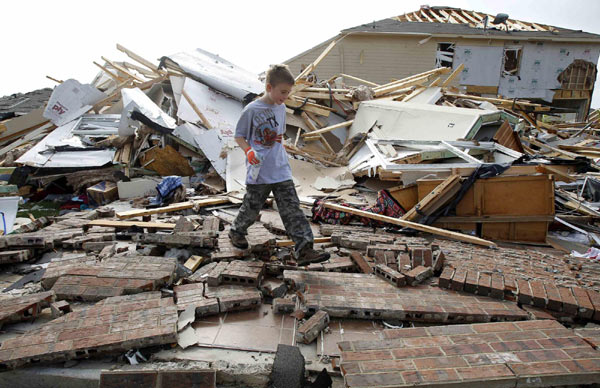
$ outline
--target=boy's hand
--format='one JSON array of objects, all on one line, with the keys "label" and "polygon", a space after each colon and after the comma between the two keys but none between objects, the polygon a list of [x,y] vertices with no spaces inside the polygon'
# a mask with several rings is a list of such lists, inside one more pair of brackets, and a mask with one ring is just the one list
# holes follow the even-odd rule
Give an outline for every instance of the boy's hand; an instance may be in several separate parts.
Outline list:
[{"label": "boy's hand", "polygon": [[251,165],[255,165],[260,163],[260,161],[257,156],[254,150],[250,147],[248,147],[245,151],[247,159]]}]

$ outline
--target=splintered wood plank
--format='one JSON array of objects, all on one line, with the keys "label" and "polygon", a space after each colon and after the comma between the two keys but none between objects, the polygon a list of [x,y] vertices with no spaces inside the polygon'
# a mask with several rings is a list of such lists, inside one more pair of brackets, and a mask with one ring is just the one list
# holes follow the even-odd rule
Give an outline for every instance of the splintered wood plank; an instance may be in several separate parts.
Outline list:
[{"label": "splintered wood plank", "polygon": [[187,92],[183,88],[182,93],[182,94],[194,111],[199,117],[205,127],[209,129],[213,129],[210,123],[206,117],[194,102]]},{"label": "splintered wood plank", "polygon": [[463,234],[420,224],[396,218],[375,214],[370,212],[364,211],[349,207],[335,204],[330,202],[325,202],[324,206],[331,209],[368,218],[387,223],[411,228],[420,231],[450,238],[461,241],[492,248],[496,248],[497,246],[494,242]]},{"label": "splintered wood plank", "polygon": [[192,201],[177,203],[168,206],[150,209],[145,209],[133,210],[121,212],[117,212],[116,215],[119,219],[126,219],[156,214],[168,213],[178,211],[199,207],[215,205],[221,204],[230,202],[228,198],[210,198],[197,201]]},{"label": "splintered wood plank", "polygon": [[456,174],[457,175],[452,175],[446,179],[436,187],[416,205],[407,212],[402,218],[404,220],[414,220],[419,215],[418,210],[428,215],[441,207],[449,200],[448,196],[452,193],[456,194],[460,188],[460,175]]},{"label": "splintered wood plank", "polygon": [[462,72],[464,68],[464,64],[462,62],[447,78],[442,84],[442,87],[446,87],[447,86]]}]

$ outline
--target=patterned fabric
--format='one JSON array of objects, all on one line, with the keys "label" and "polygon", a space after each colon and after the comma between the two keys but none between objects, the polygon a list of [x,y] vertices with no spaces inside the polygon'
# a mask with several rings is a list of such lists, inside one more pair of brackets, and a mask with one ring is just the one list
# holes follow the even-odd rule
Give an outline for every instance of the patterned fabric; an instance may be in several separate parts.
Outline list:
[{"label": "patterned fabric", "polygon": [[244,197],[242,205],[231,229],[235,233],[246,235],[248,229],[255,221],[266,200],[271,192],[273,192],[279,213],[289,237],[294,241],[297,251],[309,247],[313,246],[314,237],[308,221],[300,208],[300,203],[292,180],[288,180],[280,183],[266,184],[246,185],[247,192]]},{"label": "patterned fabric", "polygon": [[156,187],[158,195],[151,200],[151,204],[163,204],[167,203],[170,198],[174,195],[176,190],[183,185],[181,177],[177,176],[166,176]]},{"label": "patterned fabric", "polygon": [[[326,208],[322,206],[322,201],[318,200],[314,204],[312,210],[312,219],[316,222],[322,222],[332,224],[338,224],[345,225],[354,221],[375,227],[380,227],[386,224],[366,217],[362,217],[347,213]],[[374,206],[361,208],[361,210],[370,212],[395,218],[400,218],[406,211],[392,198],[387,190],[382,190],[378,192],[378,196]],[[352,206],[342,202],[341,206]]]}]

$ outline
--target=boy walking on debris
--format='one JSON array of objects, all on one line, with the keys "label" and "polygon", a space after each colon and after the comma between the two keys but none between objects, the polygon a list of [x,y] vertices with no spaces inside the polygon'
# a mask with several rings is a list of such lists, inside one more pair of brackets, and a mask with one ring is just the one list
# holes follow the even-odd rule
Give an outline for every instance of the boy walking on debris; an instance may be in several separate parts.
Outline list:
[{"label": "boy walking on debris", "polygon": [[235,137],[236,142],[245,152],[247,159],[246,193],[240,210],[229,233],[233,245],[241,249],[249,248],[246,236],[248,228],[253,224],[270,193],[273,192],[281,218],[288,234],[295,243],[294,256],[299,265],[327,260],[329,256],[327,252],[313,250],[314,238],[309,224],[300,207],[300,202],[296,192],[286,151],[282,143],[284,133],[286,129],[286,109],[284,103],[290,93],[295,81],[287,65],[273,65],[266,74],[266,90],[263,96],[246,106],[236,126]]}]

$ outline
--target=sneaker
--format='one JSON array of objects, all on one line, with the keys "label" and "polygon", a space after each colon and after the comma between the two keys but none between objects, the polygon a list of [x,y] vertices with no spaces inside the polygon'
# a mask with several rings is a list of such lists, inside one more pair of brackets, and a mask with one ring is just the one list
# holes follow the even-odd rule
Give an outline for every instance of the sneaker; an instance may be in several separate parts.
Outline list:
[{"label": "sneaker", "polygon": [[245,235],[236,232],[232,230],[230,230],[228,234],[233,246],[240,249],[247,249],[249,245],[249,244],[245,236]]},{"label": "sneaker", "polygon": [[330,257],[330,253],[322,251],[318,251],[312,248],[304,248],[298,255],[296,262],[300,266],[312,263],[316,263],[328,260]]}]

